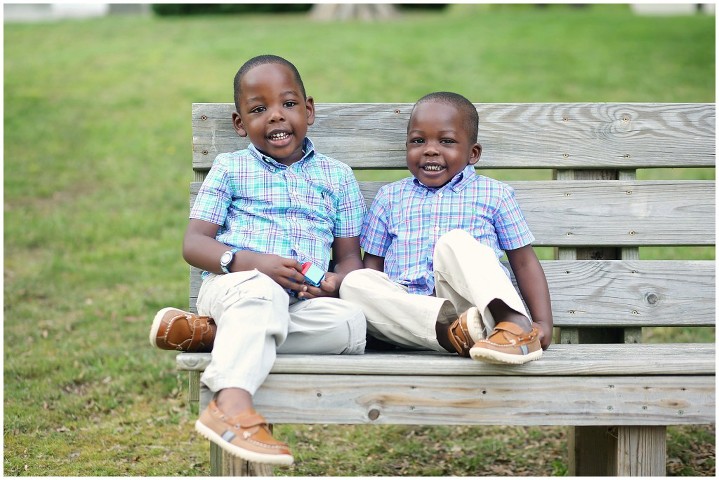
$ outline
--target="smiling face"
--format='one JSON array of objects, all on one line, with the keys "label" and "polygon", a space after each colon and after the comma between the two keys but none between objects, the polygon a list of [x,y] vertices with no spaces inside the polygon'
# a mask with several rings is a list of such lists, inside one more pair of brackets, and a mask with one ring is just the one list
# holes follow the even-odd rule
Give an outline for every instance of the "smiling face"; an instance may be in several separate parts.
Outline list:
[{"label": "smiling face", "polygon": [[424,185],[437,188],[445,185],[469,164],[476,164],[481,154],[481,146],[471,139],[461,112],[458,108],[449,103],[434,100],[417,103],[411,115],[408,128],[406,161],[409,171]]},{"label": "smiling face", "polygon": [[246,72],[240,81],[239,111],[233,113],[233,124],[240,137],[248,136],[253,145],[264,154],[284,164],[289,165],[301,159],[303,155],[302,149],[308,126],[314,122],[314,103],[311,97],[305,97],[291,69],[285,65],[278,63],[267,63],[255,67]]}]

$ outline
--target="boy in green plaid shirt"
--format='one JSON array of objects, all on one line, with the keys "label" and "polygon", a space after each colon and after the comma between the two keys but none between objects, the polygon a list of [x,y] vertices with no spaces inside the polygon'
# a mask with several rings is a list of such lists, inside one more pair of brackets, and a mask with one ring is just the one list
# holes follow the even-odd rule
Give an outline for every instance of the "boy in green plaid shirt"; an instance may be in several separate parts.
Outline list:
[{"label": "boy in green plaid shirt", "polygon": [[[212,360],[200,379],[204,390],[215,395],[196,423],[196,430],[231,454],[253,462],[290,465],[294,460],[287,445],[274,439],[264,418],[253,409],[252,397],[269,373],[277,353],[363,354],[366,340],[366,322],[361,309],[336,297],[345,274],[362,266],[358,238],[366,205],[349,166],[316,152],[305,132],[314,121],[314,99],[307,96],[300,76],[294,65],[280,57],[265,55],[248,60],[239,70],[234,81],[236,111],[232,116],[234,128],[241,137],[249,136],[251,144],[246,150],[218,155],[193,204],[182,250],[187,262],[205,271],[197,302],[198,315],[167,307],[155,315],[149,341],[158,348],[191,351],[212,351]],[[311,263],[326,272],[332,251],[335,271],[326,273],[318,287],[307,283],[302,272],[304,263]]]}]

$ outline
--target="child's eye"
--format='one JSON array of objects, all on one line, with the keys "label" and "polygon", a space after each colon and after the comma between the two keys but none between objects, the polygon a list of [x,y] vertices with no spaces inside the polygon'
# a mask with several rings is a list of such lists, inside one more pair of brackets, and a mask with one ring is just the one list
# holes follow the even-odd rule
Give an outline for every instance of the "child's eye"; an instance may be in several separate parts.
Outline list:
[{"label": "child's eye", "polygon": [[424,139],[420,138],[413,138],[411,139],[410,139],[409,143],[420,144],[424,143]]},{"label": "child's eye", "polygon": [[288,101],[284,103],[285,107],[290,108],[295,106],[299,103],[298,102],[292,101]]},{"label": "child's eye", "polygon": [[454,139],[446,138],[441,140],[440,139],[440,143],[447,144],[457,143],[456,142]]},{"label": "child's eye", "polygon": [[263,106],[256,106],[256,107],[249,109],[250,113],[260,113],[265,111],[265,107]]}]

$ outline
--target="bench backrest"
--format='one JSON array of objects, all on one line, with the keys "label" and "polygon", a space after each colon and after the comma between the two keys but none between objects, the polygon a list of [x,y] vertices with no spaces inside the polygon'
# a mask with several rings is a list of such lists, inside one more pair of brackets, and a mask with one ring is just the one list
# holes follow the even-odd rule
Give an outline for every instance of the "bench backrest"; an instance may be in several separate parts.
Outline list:
[{"label": "bench backrest", "polygon": [[[637,180],[637,168],[715,167],[715,104],[633,104],[598,103],[594,104],[476,104],[480,119],[479,140],[484,149],[477,169],[545,169],[554,172],[547,180],[506,181],[516,189],[518,200],[536,238],[535,246],[555,247],[555,260],[542,260],[549,281],[556,327],[569,327],[713,326],[715,322],[715,277],[713,260],[639,260],[639,247],[650,246],[715,245],[715,182],[711,180]],[[316,120],[308,133],[318,150],[350,165],[361,179],[361,187],[368,203],[389,175],[394,179],[410,174],[406,171],[404,138],[412,104],[316,104]],[[194,183],[190,186],[192,200],[217,154],[244,148],[248,140],[237,135],[231,125],[232,104],[193,104],[192,114]],[[200,274],[192,268],[189,306],[194,309]],[[366,170],[401,170],[391,174],[362,171]]]}]

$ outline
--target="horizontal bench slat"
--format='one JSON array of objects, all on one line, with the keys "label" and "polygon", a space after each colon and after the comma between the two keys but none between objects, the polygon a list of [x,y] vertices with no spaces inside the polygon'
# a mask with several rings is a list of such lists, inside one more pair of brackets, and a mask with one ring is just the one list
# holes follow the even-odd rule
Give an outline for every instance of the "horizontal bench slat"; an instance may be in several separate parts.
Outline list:
[{"label": "horizontal bench slat", "polygon": [[[495,365],[462,358],[448,353],[399,351],[395,352],[367,353],[363,355],[278,355],[272,369],[272,374],[368,375],[381,376],[387,375],[432,376],[450,375],[457,376],[571,376],[682,375],[715,375],[715,344],[703,343],[699,344],[552,344],[539,360],[519,366]],[[177,369],[202,372],[210,362],[210,353],[199,354],[179,353],[176,358]]]},{"label": "horizontal bench slat", "polygon": [[409,424],[432,425],[609,425],[616,426],[706,424],[715,422],[715,376],[586,376],[564,377],[456,376],[449,371],[437,376],[286,374],[270,374],[253,398],[254,406],[273,424]]},{"label": "horizontal bench slat", "polygon": [[[476,104],[480,119],[479,139],[484,148],[481,163],[482,168],[539,168],[580,169],[601,168],[624,169],[661,167],[713,167],[715,163],[715,104],[588,103],[561,103],[557,104],[531,103],[527,104]],[[316,122],[308,131],[319,151],[357,168],[405,168],[405,147],[404,142],[411,104],[317,104]],[[207,170],[218,153],[236,150],[247,146],[247,139],[240,138],[232,128],[231,117],[234,107],[232,103],[216,104],[195,103],[192,108],[193,152],[193,169]]]},{"label": "horizontal bench slat", "polygon": [[[550,288],[554,324],[558,327],[603,327],[678,326],[715,326],[715,262],[670,260],[646,261],[597,260],[587,261],[563,261],[547,260],[541,262]],[[190,307],[194,307],[201,282],[199,270],[193,268],[190,284]]]},{"label": "horizontal bench slat", "polygon": [[605,326],[636,327],[650,326],[715,326],[715,261],[633,261],[593,260],[588,261],[543,261],[542,265],[549,283],[553,314],[556,326],[600,327]]},{"label": "horizontal bench slat", "polygon": [[[715,245],[715,183],[710,181],[515,181],[508,183],[515,188],[517,199],[537,240],[535,246],[568,246]],[[361,182],[361,188],[369,205],[380,187],[389,182]]]},{"label": "horizontal bench slat", "polygon": [[[715,245],[715,183],[711,181],[526,181],[507,182],[515,188],[518,201],[536,238],[535,246],[618,246]],[[380,186],[387,182],[361,182],[361,188],[369,206]],[[192,182],[190,204],[194,202],[201,183]]]},{"label": "horizontal bench slat", "polygon": [[[254,397],[255,406],[273,423],[410,424],[445,425],[661,425],[713,423],[715,419],[715,344],[650,344],[562,345],[551,345],[541,359],[522,366],[493,365],[433,352],[370,353],[356,356],[330,355],[278,355],[270,375]],[[178,370],[202,371],[208,363],[210,354],[177,354]]]}]

